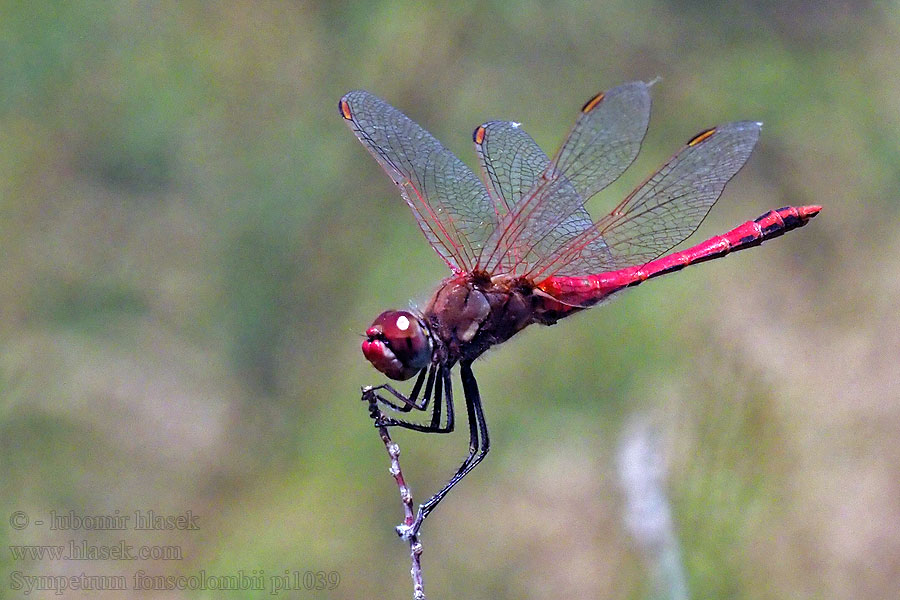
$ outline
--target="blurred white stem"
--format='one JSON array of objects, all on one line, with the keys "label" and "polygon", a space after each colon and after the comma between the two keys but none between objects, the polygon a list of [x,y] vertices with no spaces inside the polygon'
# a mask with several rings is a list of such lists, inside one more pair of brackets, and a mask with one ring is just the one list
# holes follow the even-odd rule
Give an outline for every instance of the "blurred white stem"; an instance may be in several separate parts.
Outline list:
[{"label": "blurred white stem", "polygon": [[689,596],[677,538],[673,526],[670,504],[665,491],[665,481],[666,467],[658,433],[646,417],[634,420],[626,429],[619,450],[619,478],[625,497],[625,526],[642,552],[651,574],[653,585],[653,597],[668,600],[687,600]]}]

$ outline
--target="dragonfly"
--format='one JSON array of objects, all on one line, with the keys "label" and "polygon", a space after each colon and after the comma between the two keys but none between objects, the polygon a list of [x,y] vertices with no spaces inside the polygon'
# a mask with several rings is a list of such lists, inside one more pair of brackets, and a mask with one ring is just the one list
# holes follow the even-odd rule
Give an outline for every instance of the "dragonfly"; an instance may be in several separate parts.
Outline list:
[{"label": "dragonfly", "polygon": [[[473,137],[481,178],[423,128],[388,103],[367,91],[351,91],[340,99],[338,109],[346,124],[398,187],[426,239],[451,270],[422,309],[383,311],[366,331],[361,350],[372,366],[393,381],[415,380],[408,395],[388,383],[363,387],[363,397],[373,406],[387,407],[394,416],[373,411],[377,424],[430,433],[451,433],[455,426],[451,370],[458,364],[469,428],[469,453],[445,486],[419,507],[414,523],[398,533],[405,537],[417,534],[423,522],[450,490],[484,459],[490,448],[489,434],[472,363],[491,347],[502,343],[532,324],[548,325],[600,303],[651,278],[755,246],[804,225],[822,209],[818,205],[779,208],[689,248],[671,252],[698,228],[728,183],[745,164],[760,135],[761,123],[753,121],[728,122],[699,132],[605,216],[593,221],[584,203],[620,177],[637,156],[649,124],[651,83],[635,81],[601,92],[585,103],[557,153],[551,159],[517,122],[493,120],[476,127]],[[427,423],[399,418],[412,411],[425,415]]]}]

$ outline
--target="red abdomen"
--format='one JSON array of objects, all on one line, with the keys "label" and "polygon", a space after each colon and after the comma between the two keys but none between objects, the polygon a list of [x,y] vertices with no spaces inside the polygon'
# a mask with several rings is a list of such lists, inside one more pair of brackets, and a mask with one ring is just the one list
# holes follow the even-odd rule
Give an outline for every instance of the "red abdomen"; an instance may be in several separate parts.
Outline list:
[{"label": "red abdomen", "polygon": [[645,264],[602,273],[578,277],[552,277],[540,283],[537,287],[553,298],[543,298],[538,311],[561,318],[574,311],[592,306],[624,288],[636,285],[650,278],[679,270],[689,265],[721,257],[729,253],[758,245],[765,241],[802,226],[822,209],[819,205],[818,206],[786,207],[771,211],[722,235],[716,236],[688,249],[670,254]]}]

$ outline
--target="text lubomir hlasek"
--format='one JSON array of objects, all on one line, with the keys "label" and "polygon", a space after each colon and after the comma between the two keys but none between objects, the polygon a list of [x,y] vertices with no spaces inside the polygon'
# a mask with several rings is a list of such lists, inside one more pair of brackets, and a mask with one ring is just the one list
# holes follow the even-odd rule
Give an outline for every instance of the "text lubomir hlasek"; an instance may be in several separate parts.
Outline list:
[{"label": "text lubomir hlasek", "polygon": [[180,514],[159,514],[152,510],[137,510],[130,514],[122,514],[117,509],[113,514],[81,515],[70,509],[67,513],[59,513],[50,510],[50,530],[199,530],[199,516],[188,510]]}]

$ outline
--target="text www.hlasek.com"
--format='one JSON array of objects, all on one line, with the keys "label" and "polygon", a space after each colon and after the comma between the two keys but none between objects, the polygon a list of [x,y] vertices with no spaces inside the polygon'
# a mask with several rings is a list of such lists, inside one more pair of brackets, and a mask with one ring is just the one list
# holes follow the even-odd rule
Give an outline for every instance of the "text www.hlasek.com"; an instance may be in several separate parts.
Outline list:
[{"label": "text www.hlasek.com", "polygon": [[138,569],[131,578],[121,575],[88,575],[84,573],[77,575],[29,575],[14,570],[9,576],[10,589],[23,592],[26,597],[36,591],[52,591],[58,596],[67,591],[129,590],[129,584],[133,590],[173,590],[266,591],[271,595],[277,595],[284,591],[313,590],[334,590],[340,582],[340,574],[335,571],[285,571],[281,574],[266,576],[264,570],[254,570],[248,572],[241,570],[228,575],[210,574],[205,569],[191,575],[154,575]]},{"label": "text www.hlasek.com", "polygon": [[183,560],[182,547],[173,545],[142,545],[135,547],[121,540],[116,544],[110,545],[89,544],[86,540],[77,541],[72,539],[63,545],[10,545],[9,549],[13,560],[32,560],[36,561],[49,560]]}]

